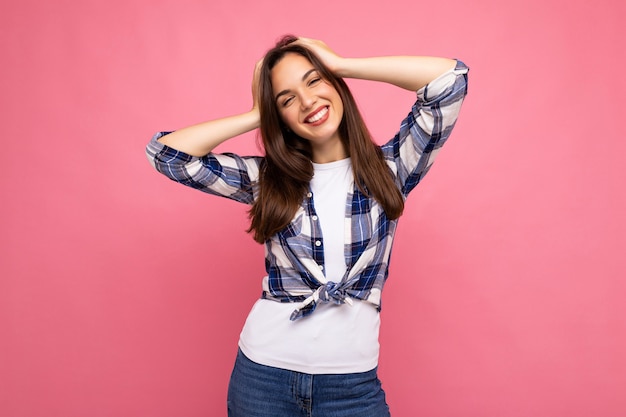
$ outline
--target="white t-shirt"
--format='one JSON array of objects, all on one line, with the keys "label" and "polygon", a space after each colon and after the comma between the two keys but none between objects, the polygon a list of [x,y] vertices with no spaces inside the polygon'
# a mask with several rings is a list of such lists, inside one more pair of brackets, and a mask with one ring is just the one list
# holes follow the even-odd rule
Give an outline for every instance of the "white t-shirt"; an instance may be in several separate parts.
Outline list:
[{"label": "white t-shirt", "polygon": [[[265,365],[312,374],[335,373],[352,373],[369,371],[378,365],[379,346],[378,339],[380,321],[379,313],[373,303],[352,299],[353,305],[346,304],[320,303],[312,315],[293,321],[288,320],[295,307],[293,303],[280,303],[275,301],[260,299],[253,305],[240,336],[239,346],[244,354],[253,361]],[[354,187],[351,160],[347,159],[324,164],[314,164],[314,174],[311,184],[314,206],[324,238],[324,274],[329,281],[339,282],[346,271],[344,250],[345,234],[350,232],[345,227],[347,197]]]}]

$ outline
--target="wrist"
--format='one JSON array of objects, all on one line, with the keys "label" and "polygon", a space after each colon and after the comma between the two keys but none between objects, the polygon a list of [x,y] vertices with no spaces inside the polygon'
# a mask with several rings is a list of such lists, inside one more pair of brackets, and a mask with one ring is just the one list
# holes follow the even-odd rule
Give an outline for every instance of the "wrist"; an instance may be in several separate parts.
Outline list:
[{"label": "wrist", "polygon": [[339,58],[336,62],[332,68],[328,68],[338,77],[345,78],[351,78],[351,68],[354,62],[354,58]]},{"label": "wrist", "polygon": [[260,112],[258,107],[254,106],[251,110],[246,113],[245,114],[246,119],[247,123],[251,128],[250,130],[257,129],[260,125]]}]

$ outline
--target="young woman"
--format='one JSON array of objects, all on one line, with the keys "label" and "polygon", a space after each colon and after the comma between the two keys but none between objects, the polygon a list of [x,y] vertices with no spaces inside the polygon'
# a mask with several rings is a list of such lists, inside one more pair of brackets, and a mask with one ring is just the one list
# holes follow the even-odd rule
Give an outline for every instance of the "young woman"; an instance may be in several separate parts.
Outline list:
[{"label": "young woman", "polygon": [[[182,184],[250,205],[251,231],[256,241],[265,245],[267,275],[263,280],[263,296],[254,304],[239,339],[239,351],[228,389],[228,416],[263,416],[378,417],[390,415],[377,374],[380,294],[387,276],[390,253],[398,219],[404,208],[404,200],[430,167],[437,153],[450,134],[467,91],[467,67],[461,62],[443,58],[404,56],[344,59],[319,40],[285,37],[257,63],[252,85],[253,105],[250,111],[171,132],[157,133],[147,147],[148,158],[157,170]],[[381,147],[372,140],[343,77],[385,82],[417,93],[417,100],[394,137]],[[219,143],[259,127],[266,155],[254,157],[211,153]]]}]

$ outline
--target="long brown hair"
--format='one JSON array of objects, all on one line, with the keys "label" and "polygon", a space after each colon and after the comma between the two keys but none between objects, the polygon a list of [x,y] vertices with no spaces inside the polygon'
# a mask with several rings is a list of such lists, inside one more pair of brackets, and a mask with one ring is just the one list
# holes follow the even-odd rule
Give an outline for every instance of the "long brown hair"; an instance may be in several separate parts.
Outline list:
[{"label": "long brown hair", "polygon": [[259,86],[260,114],[260,131],[265,151],[265,157],[260,167],[258,196],[250,211],[251,225],[249,231],[253,232],[255,241],[262,243],[289,224],[305,197],[313,174],[311,143],[290,131],[280,117],[274,98],[271,80],[271,72],[275,65],[288,53],[300,54],[309,60],[323,80],[331,84],[339,94],[344,106],[344,114],[339,127],[339,133],[342,141],[351,158],[352,168],[356,184],[361,193],[378,201],[389,219],[396,219],[401,215],[404,207],[404,200],[385,161],[381,149],[372,139],[349,89],[343,79],[335,76],[321,61],[315,54],[303,46],[293,43],[297,38],[285,35],[265,56],[260,73]]}]

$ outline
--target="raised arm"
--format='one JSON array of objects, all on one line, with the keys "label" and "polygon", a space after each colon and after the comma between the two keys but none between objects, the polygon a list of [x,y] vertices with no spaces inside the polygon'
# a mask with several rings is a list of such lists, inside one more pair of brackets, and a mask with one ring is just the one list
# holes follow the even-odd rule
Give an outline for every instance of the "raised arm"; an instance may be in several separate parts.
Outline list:
[{"label": "raised arm", "polygon": [[381,147],[386,160],[395,176],[402,193],[406,196],[421,180],[429,170],[440,149],[447,140],[456,122],[462,103],[467,92],[467,66],[459,61],[445,58],[413,56],[393,56],[362,58],[346,58],[339,56],[321,41],[299,37],[298,41],[315,52],[334,74],[343,77],[385,82],[409,90],[417,92],[417,99],[408,115],[402,122],[396,135]]},{"label": "raised arm", "polygon": [[260,71],[261,60],[256,65],[253,77],[252,86],[253,106],[250,111],[201,123],[180,129],[159,138],[160,142],[172,148],[190,155],[199,157],[204,156],[211,152],[217,145],[229,139],[255,129],[259,127],[260,120],[257,96],[259,69]]},{"label": "raised arm", "polygon": [[456,61],[448,58],[413,56],[392,56],[361,58],[345,58],[338,55],[333,51],[322,41],[305,38],[299,38],[297,42],[314,51],[336,76],[384,82],[389,83],[408,90],[416,91],[432,81],[447,71],[455,67]]}]

